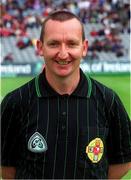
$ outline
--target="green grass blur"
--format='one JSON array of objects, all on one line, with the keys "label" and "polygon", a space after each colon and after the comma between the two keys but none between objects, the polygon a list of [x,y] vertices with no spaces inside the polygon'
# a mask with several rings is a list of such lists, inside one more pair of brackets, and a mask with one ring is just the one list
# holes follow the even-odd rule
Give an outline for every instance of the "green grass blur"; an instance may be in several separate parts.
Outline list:
[{"label": "green grass blur", "polygon": [[126,180],[124,179],[128,180],[131,180],[131,170],[129,170],[126,175],[125,174],[122,178],[122,180]]}]

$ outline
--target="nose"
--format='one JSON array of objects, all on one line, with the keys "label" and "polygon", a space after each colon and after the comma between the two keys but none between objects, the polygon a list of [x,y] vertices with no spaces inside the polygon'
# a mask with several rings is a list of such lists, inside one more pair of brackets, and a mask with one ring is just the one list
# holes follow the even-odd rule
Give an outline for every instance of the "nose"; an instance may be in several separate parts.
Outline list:
[{"label": "nose", "polygon": [[61,47],[58,53],[58,57],[61,59],[67,59],[68,57],[68,50],[65,45],[61,45]]}]

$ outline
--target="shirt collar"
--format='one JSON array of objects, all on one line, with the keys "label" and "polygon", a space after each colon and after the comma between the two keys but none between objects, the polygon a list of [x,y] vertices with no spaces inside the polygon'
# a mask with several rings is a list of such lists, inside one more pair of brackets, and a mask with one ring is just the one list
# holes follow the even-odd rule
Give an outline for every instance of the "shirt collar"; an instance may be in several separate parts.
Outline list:
[{"label": "shirt collar", "polygon": [[[36,92],[38,97],[47,97],[60,96],[60,94],[58,93],[51,87],[46,79],[45,74],[45,70],[43,70],[43,72],[36,77],[35,80],[35,84]],[[81,69],[80,70],[80,79],[79,83],[77,87],[74,91],[70,96],[84,97],[88,97],[89,98],[91,96],[92,86],[91,80],[89,76],[85,76],[85,75]]]}]

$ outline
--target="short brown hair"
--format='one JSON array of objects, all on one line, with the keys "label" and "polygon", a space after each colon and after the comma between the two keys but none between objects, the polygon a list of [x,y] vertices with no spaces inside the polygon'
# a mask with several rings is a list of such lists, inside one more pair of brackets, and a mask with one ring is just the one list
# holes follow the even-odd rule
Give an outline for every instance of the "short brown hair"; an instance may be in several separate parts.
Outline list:
[{"label": "short brown hair", "polygon": [[85,36],[84,27],[79,17],[74,14],[73,13],[69,11],[64,9],[65,10],[57,10],[50,13],[45,19],[42,24],[42,27],[40,35],[40,41],[43,42],[43,38],[45,29],[46,22],[51,19],[52,20],[60,21],[61,22],[75,18],[76,19],[80,22],[82,29],[82,38],[83,42],[85,40]]}]

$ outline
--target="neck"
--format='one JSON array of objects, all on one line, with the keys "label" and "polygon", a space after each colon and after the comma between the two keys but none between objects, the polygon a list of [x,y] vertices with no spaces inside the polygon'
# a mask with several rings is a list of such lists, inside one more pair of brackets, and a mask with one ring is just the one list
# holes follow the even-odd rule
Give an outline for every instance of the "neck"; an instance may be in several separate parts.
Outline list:
[{"label": "neck", "polygon": [[72,76],[66,77],[56,77],[51,75],[50,77],[50,74],[46,73],[46,78],[51,87],[58,93],[62,95],[64,94],[68,94],[69,95],[73,93],[73,92],[76,88],[79,82],[80,78],[80,72],[78,71],[75,75],[73,74]]}]

